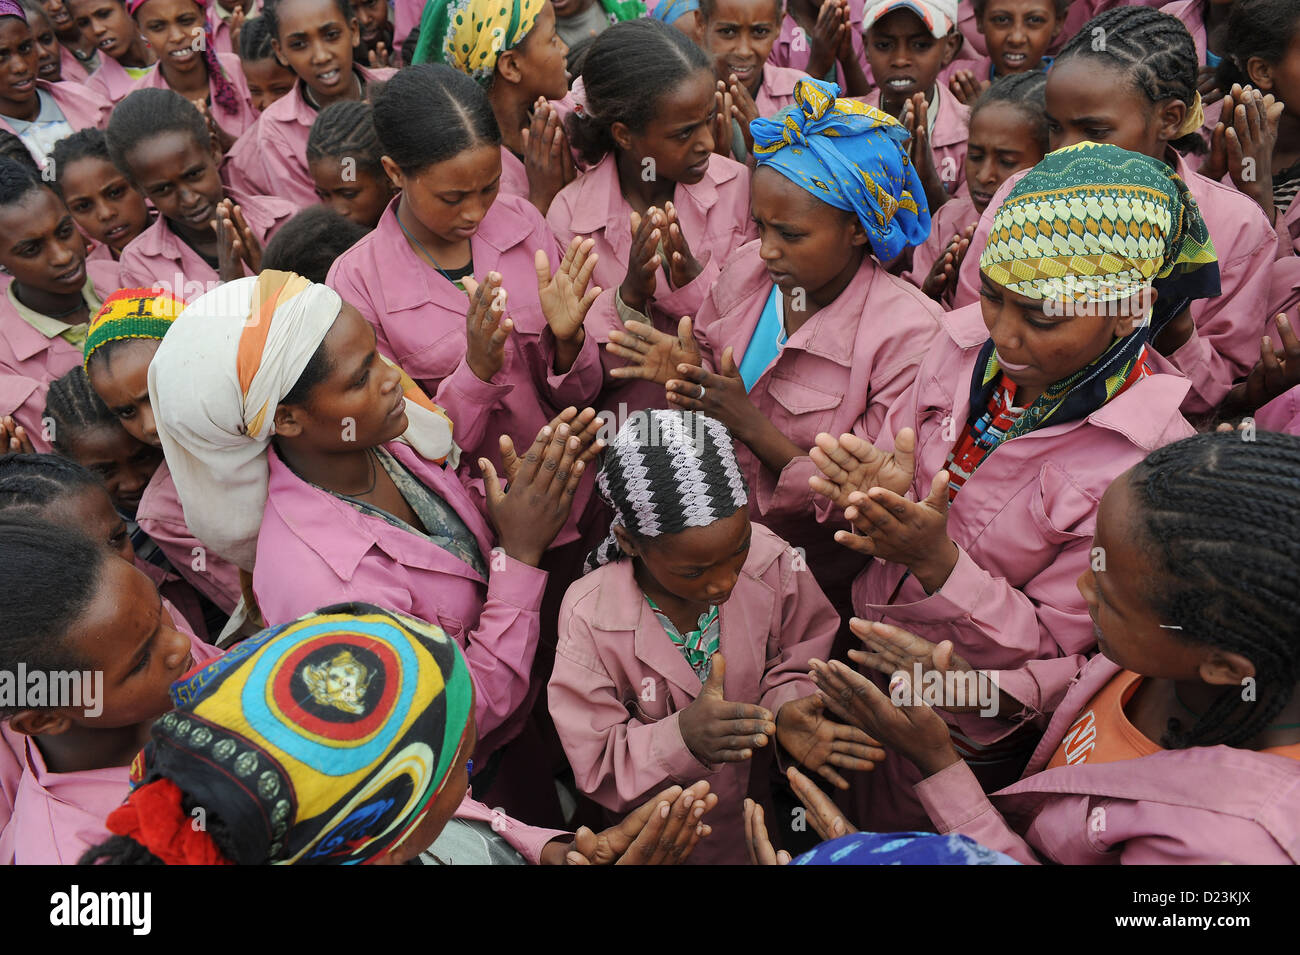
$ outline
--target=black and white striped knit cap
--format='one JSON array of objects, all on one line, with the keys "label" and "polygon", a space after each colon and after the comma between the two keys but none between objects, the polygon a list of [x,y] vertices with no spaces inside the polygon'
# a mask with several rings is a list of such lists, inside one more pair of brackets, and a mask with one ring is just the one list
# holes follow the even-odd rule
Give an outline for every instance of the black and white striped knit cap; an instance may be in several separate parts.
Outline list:
[{"label": "black and white striped knit cap", "polygon": [[[677,410],[649,410],[632,413],[604,452],[596,483],[601,495],[613,510],[613,524],[622,526],[635,537],[650,538],[711,524],[725,518],[747,504],[747,488],[735,457],[731,436],[719,421],[701,414]],[[587,557],[584,573],[619,557],[620,549],[611,529],[609,536]]]}]

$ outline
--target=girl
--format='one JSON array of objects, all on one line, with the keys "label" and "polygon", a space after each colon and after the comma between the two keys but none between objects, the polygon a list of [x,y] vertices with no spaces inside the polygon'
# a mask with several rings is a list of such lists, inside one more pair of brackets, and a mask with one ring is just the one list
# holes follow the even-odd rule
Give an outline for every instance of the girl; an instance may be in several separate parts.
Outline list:
[{"label": "girl", "polygon": [[[1020,782],[987,797],[957,754],[944,721],[922,703],[901,707],[843,664],[814,665],[814,674],[829,706],[913,763],[921,778],[914,790],[939,832],[960,832],[1025,863],[1090,864],[1297,864],[1296,760],[1300,758],[1300,700],[1295,691],[1300,672],[1294,626],[1296,497],[1278,486],[1290,483],[1300,463],[1300,438],[1259,432],[1251,442],[1231,433],[1197,435],[1156,450],[1113,480],[1099,504],[1093,546],[1107,558],[1076,581],[1096,629],[1101,654],[1087,663],[1065,692]],[[885,652],[855,656],[895,675],[903,700],[911,667],[893,664],[900,656],[932,666],[935,645],[898,629],[876,625],[863,637]],[[1065,685],[1044,686],[1028,670],[995,675],[1004,694],[1023,702],[1026,717],[1044,719]],[[1249,489],[1229,515],[1221,502]],[[1261,586],[1275,597],[1261,602]]]},{"label": "girl", "polygon": [[95,41],[79,27],[64,0],[38,0],[55,31],[56,37],[61,47],[61,65],[64,77],[83,83],[99,66],[99,58]]},{"label": "girl", "polygon": [[[862,100],[902,121],[911,135],[909,153],[923,183],[930,209],[935,212],[954,193],[964,192],[963,169],[970,109],[957,101],[939,80],[940,71],[951,62],[960,41],[950,3],[910,0],[906,3],[878,3],[868,10],[864,21],[866,57],[878,88]],[[916,10],[926,11],[925,19]]]},{"label": "girl", "polygon": [[701,415],[663,410],[640,412],[625,424],[603,458],[598,484],[615,517],[609,538],[588,558],[589,574],[569,587],[560,614],[560,642],[548,692],[550,710],[579,787],[607,809],[621,813],[667,783],[696,778],[703,768],[720,805],[712,821],[717,835],[694,856],[698,863],[743,862],[741,803],[751,784],[749,759],[773,737],[789,754],[843,788],[847,785],[836,769],[869,769],[877,752],[866,737],[825,719],[807,681],[808,660],[828,652],[839,619],[810,574],[800,569],[791,547],[761,525],[751,524],[744,481],[731,450],[731,438],[721,423]]},{"label": "girl", "polygon": [[[848,526],[817,500],[807,485],[816,468],[807,455],[819,432],[852,433],[873,441],[890,406],[910,386],[916,367],[938,329],[939,309],[913,288],[886,273],[881,264],[928,235],[929,223],[920,183],[905,157],[903,129],[891,118],[852,99],[834,99],[831,85],[806,78],[796,88],[797,109],[781,121],[759,120],[752,125],[758,166],[753,176],[750,205],[761,238],[738,249],[705,299],[693,329],[699,351],[680,365],[657,358],[675,340],[642,324],[611,334],[613,353],[632,362],[615,376],[641,374],[666,385],[668,401],[673,407],[703,413],[722,422],[735,440],[740,468],[752,493],[753,517],[800,549],[807,566],[834,603],[848,605],[850,584],[862,563],[847,559],[832,537],[834,528]],[[889,317],[880,321],[863,320],[867,314]]]},{"label": "girl", "polygon": [[836,82],[847,95],[862,96],[871,91],[872,83],[864,54],[862,33],[865,2],[860,0],[788,0],[779,34],[768,60],[773,66],[798,70],[814,77]]},{"label": "girl", "polygon": [[[620,304],[649,316],[660,331],[675,332],[683,315],[695,315],[729,255],[756,235],[748,216],[748,171],[744,166],[714,153],[715,130],[729,130],[729,117],[721,111],[709,58],[677,31],[650,19],[615,25],[595,40],[584,64],[581,93],[574,92],[578,111],[570,120],[570,140],[592,167],[555,197],[546,219],[562,244],[576,237],[592,239],[600,260],[593,278],[605,291],[593,306],[587,330],[602,347],[612,331],[624,328]],[[603,407],[638,409],[664,406],[664,390],[651,382],[615,380],[607,375],[602,400]],[[601,357],[607,368],[615,363],[606,355]]]},{"label": "girl", "polygon": [[149,226],[156,214],[149,207],[142,193],[112,164],[103,131],[88,128],[59,141],[51,155],[57,177],[54,184],[80,229],[96,246],[91,255],[118,260],[126,246]]},{"label": "girl", "polygon": [[66,0],[79,29],[92,36],[100,53],[100,66],[86,82],[86,86],[114,105],[127,95],[157,62],[158,57],[127,11],[124,0]]},{"label": "girl", "polygon": [[375,130],[371,104],[360,101],[347,101],[334,104],[321,111],[313,125],[306,147],[307,162],[320,202],[367,230],[374,229],[397,190],[384,171],[382,160],[383,150]]},{"label": "girl", "polygon": [[353,6],[358,20],[360,42],[354,50],[354,60],[376,66],[397,65],[398,61],[394,29],[387,0],[360,0]]},{"label": "girl", "polygon": [[292,92],[297,79],[296,74],[278,61],[273,51],[271,35],[265,17],[257,16],[245,22],[240,34],[239,51],[240,64],[253,108],[259,113],[264,112],[274,102]]},{"label": "girl", "polygon": [[[1178,19],[1192,36],[1196,48],[1200,91],[1210,100],[1204,106],[1204,120],[1199,131],[1204,142],[1210,145],[1217,122],[1227,114],[1222,113],[1223,101],[1217,95],[1230,91],[1232,82],[1244,82],[1235,78],[1225,86],[1223,80],[1224,72],[1235,73],[1232,61],[1236,50],[1237,32],[1229,26],[1230,14],[1237,0],[1175,0],[1167,3],[1145,5],[1158,7],[1160,11]],[[1270,23],[1274,32],[1283,28],[1289,16],[1279,10],[1279,17]],[[1199,163],[1200,155],[1191,155],[1188,159]]]},{"label": "girl", "polygon": [[38,53],[37,78],[56,84],[64,79],[64,58],[70,61],[68,75],[74,82],[83,83],[89,74],[80,65],[73,54],[59,43],[53,26],[44,10],[36,0],[19,0],[32,31]]},{"label": "girl", "polygon": [[130,763],[147,739],[154,720],[172,708],[167,687],[195,665],[209,662],[221,653],[177,627],[148,576],[78,529],[20,517],[0,518],[0,555],[6,579],[33,578],[8,600],[0,627],[0,667],[12,673],[22,664],[30,671],[81,671],[95,674],[96,700],[73,706],[4,707],[0,712],[10,739],[19,734],[24,756],[10,821],[0,839],[0,860],[24,864],[72,864],[87,848],[107,835],[103,820],[126,796]]},{"label": "girl", "polygon": [[[360,603],[330,606],[287,625],[269,629],[227,656],[223,665],[205,667],[175,689],[176,712],[155,724],[132,778],[130,796],[107,820],[114,836],[88,852],[82,864],[399,864],[418,860],[427,864],[554,864],[671,863],[685,857],[710,828],[700,820],[716,803],[705,782],[660,793],[614,828],[598,834],[584,828],[575,834],[527,826],[469,797],[467,760],[476,739],[471,675],[459,648],[436,626]],[[382,809],[345,818],[355,782],[368,792],[379,787],[416,750],[432,758],[411,798],[384,800]],[[332,768],[347,750],[337,739],[361,712],[374,717],[382,731],[351,776],[340,777]],[[275,673],[290,675],[310,688],[313,726],[298,717],[303,707],[290,705],[272,715],[249,703],[260,695],[272,700],[279,692],[268,677]],[[257,790],[243,783],[235,761],[224,765],[209,754],[217,747],[248,745],[255,740],[261,773]],[[363,675],[367,685],[412,686],[413,692],[391,697],[361,689],[347,696],[330,683],[327,666]],[[191,818],[200,793],[207,825],[198,829],[178,822]],[[210,729],[206,736],[188,732],[192,722]],[[368,645],[358,650],[355,633],[365,632]],[[250,821],[260,816],[276,820],[273,827]]]},{"label": "girl", "polygon": [[224,153],[257,119],[237,58],[232,53],[217,53],[204,18],[204,6],[216,0],[127,0],[127,9],[160,59],[157,67],[135,83],[133,89],[172,89],[191,101],[204,115]]},{"label": "girl", "polygon": [[261,7],[261,0],[216,0],[206,6],[206,17],[210,41],[214,50],[219,54],[236,54],[240,52],[242,31],[251,20],[255,19]]},{"label": "girl", "polygon": [[107,102],[79,84],[50,83],[37,76],[38,52],[23,9],[15,0],[4,0],[0,5],[0,61],[6,64],[0,76],[0,127],[19,136],[37,161],[43,166],[55,142],[77,130],[88,127],[104,127],[111,107]]},{"label": "girl", "polygon": [[476,686],[481,758],[495,749],[491,736],[525,699],[538,635],[538,608],[547,576],[536,565],[565,520],[599,423],[592,412],[565,411],[537,436],[524,460],[504,438],[506,492],[490,462],[480,461],[487,486],[487,513],[499,532],[498,539],[454,472],[441,466],[453,449],[450,423],[398,369],[377,356],[375,333],[358,311],[328,288],[287,273],[267,271],[227,284],[192,303],[171,328],[149,367],[150,396],[157,428],[190,529],[210,550],[251,572],[258,605],[269,625],[287,622],[329,600],[363,598],[437,624],[466,648]]},{"label": "girl", "polygon": [[113,162],[159,210],[155,222],[124,248],[120,263],[122,284],[147,287],[157,284],[188,293],[195,285],[201,290],[217,282],[256,272],[260,267],[261,249],[268,239],[295,211],[293,204],[272,196],[249,196],[223,186],[218,170],[220,157],[201,113],[189,102],[172,90],[144,89],[132,93],[115,108],[105,139]]},{"label": "girl", "polygon": [[267,245],[263,255],[263,268],[297,273],[313,282],[324,283],[333,264],[341,254],[361,240],[370,230],[346,218],[327,206],[317,206],[299,212],[282,227]]},{"label": "girl", "polygon": [[[1161,295],[1201,295],[1215,268],[1205,257],[1205,226],[1182,184],[1163,163],[1106,145],[1087,143],[1053,152],[1020,180],[996,214],[995,236],[981,257],[984,286],[980,304],[945,314],[943,334],[923,359],[911,388],[888,410],[875,447],[853,436],[819,435],[811,457],[822,473],[810,480],[866,537],[839,531],[835,539],[856,552],[876,558],[852,585],[857,616],[925,630],[982,669],[1015,669],[1038,660],[1074,657],[1066,681],[1093,647],[1093,629],[1070,583],[1088,565],[1096,502],[1114,476],[1155,448],[1192,432],[1177,409],[1189,386],[1180,376],[1159,374],[1149,359],[1151,279],[1164,279]],[[1015,778],[1034,739],[1007,722],[961,715],[956,723],[966,755],[987,783]],[[924,825],[897,764],[886,763],[883,774],[857,793],[859,821],[882,831]],[[1037,243],[1018,243],[1011,235],[1030,214],[1042,225]],[[1137,249],[1125,240],[1120,223],[1151,233],[1153,249]],[[1116,210],[1092,231],[1079,223],[1084,209]]]},{"label": "girl", "polygon": [[1003,181],[1020,169],[1027,169],[1038,163],[1050,148],[1044,98],[1046,78],[1042,72],[1026,72],[1000,77],[990,84],[972,105],[965,163],[967,194],[947,201],[933,217],[929,237],[913,250],[910,269],[902,276],[940,303],[950,308],[958,264],[980,218]]},{"label": "girl", "polygon": [[303,209],[319,201],[305,159],[306,143],[318,111],[337,101],[368,99],[367,85],[392,76],[393,69],[370,69],[354,64],[352,51],[359,39],[359,26],[348,0],[267,0],[263,9],[276,58],[299,77],[292,91],[269,107],[230,158],[229,174],[231,185],[245,192],[283,197]]},{"label": "girl", "polygon": [[[86,379],[104,405],[130,436],[143,445],[161,451],[148,391],[148,367],[170,325],[184,307],[183,302],[156,289],[122,289],[108,297],[90,325],[86,339],[84,365]],[[242,593],[236,568],[216,555],[209,555],[187,528],[176,489],[165,461],[158,461],[131,514],[142,530],[186,580],[228,618],[234,612]]]},{"label": "girl", "polygon": [[[1161,361],[1188,377],[1192,386],[1183,409],[1189,415],[1207,414],[1219,405],[1236,379],[1244,377],[1257,359],[1270,291],[1269,273],[1277,252],[1277,235],[1257,205],[1235,189],[1192,172],[1177,150],[1200,142],[1196,132],[1201,126],[1194,45],[1185,27],[1175,18],[1145,7],[1118,7],[1097,17],[1059,53],[1048,75],[1045,97],[1052,148],[1091,140],[1109,143],[1165,162],[1186,183],[1206,222],[1213,245],[1223,257],[1220,266],[1221,295],[1192,302],[1152,340]],[[981,218],[961,267],[955,307],[971,304],[979,297],[978,256],[986,242],[989,222],[1001,199],[1018,179],[1007,179]],[[1093,49],[1093,30],[1105,31],[1104,49]]]},{"label": "girl", "polygon": [[[486,96],[473,79],[449,67],[424,65],[405,69],[386,84],[373,107],[385,170],[401,194],[391,202],[374,231],[336,261],[327,281],[375,327],[379,349],[407,372],[456,422],[456,439],[464,454],[460,477],[481,496],[484,488],[470,464],[483,456],[499,469],[504,464],[497,438],[505,433],[521,447],[544,426],[555,409],[590,404],[599,392],[601,366],[595,341],[583,331],[583,317],[599,289],[586,289],[596,262],[589,243],[572,242],[555,277],[549,268],[559,249],[538,211],[520,197],[496,195],[500,172],[500,134]],[[559,544],[567,544],[579,537],[578,520],[587,515],[593,480],[586,479]],[[508,288],[502,288],[502,275],[512,277]]]},{"label": "girl", "polygon": [[[505,16],[498,0],[476,0],[466,5],[447,0],[436,0],[426,6],[414,63],[443,62],[474,78],[485,89],[501,134],[502,193],[528,198],[544,216],[556,194],[575,177],[572,156],[561,123],[559,101],[568,98],[565,59],[568,49],[555,31],[555,11],[549,0],[512,0]],[[498,36],[502,28],[511,31]]]},{"label": "girl", "polygon": [[1046,52],[1060,33],[1070,0],[974,0],[973,5],[977,29],[986,41],[987,54],[974,62],[957,60],[941,74],[940,80],[947,84],[959,102],[971,106],[989,84],[1001,76],[1032,72],[1045,72],[1053,60]]}]

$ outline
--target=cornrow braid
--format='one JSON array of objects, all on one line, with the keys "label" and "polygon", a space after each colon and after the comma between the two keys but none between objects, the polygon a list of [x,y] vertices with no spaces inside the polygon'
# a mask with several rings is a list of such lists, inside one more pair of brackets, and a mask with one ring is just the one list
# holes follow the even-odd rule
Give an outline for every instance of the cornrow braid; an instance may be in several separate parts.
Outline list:
[{"label": "cornrow braid", "polygon": [[[1191,110],[1198,91],[1198,56],[1193,38],[1180,20],[1150,7],[1140,6],[1121,6],[1105,11],[1087,22],[1065,45],[1057,57],[1057,62],[1076,56],[1082,56],[1109,61],[1131,75],[1137,88],[1154,104],[1170,99],[1179,99]],[[1206,147],[1200,136],[1194,132],[1171,142],[1175,149],[1184,152],[1204,152]]]},{"label": "cornrow braid", "polygon": [[108,426],[121,427],[120,423],[91,386],[83,367],[78,365],[50,384],[47,394],[44,414],[48,421],[52,447],[57,453],[69,455],[69,435]]},{"label": "cornrow braid", "polygon": [[238,54],[243,62],[255,62],[273,57],[272,34],[267,20],[262,14],[246,20],[241,31]]},{"label": "cornrow braid", "polygon": [[972,105],[970,115],[971,121],[979,110],[994,103],[1005,103],[1018,109],[1029,122],[1033,137],[1044,156],[1050,148],[1048,123],[1045,108],[1046,73],[1041,70],[1001,76],[992,82]]},{"label": "cornrow braid", "polygon": [[1243,708],[1241,687],[1227,687],[1206,713],[1185,731],[1180,720],[1172,719],[1162,745],[1174,749],[1221,744],[1240,745],[1258,735],[1289,702],[1300,675],[1300,437],[1261,431],[1249,442],[1238,433],[1209,433],[1186,438],[1151,452],[1131,473],[1130,484],[1141,511],[1142,535],[1160,567],[1150,595],[1153,608],[1176,637],[1189,643],[1241,654],[1254,663],[1258,690],[1257,701]]},{"label": "cornrow braid", "polygon": [[385,175],[381,160],[383,152],[375,126],[373,108],[368,101],[342,101],[330,105],[320,112],[312,125],[306,148],[306,160],[354,158],[356,164],[381,177]]},{"label": "cornrow braid", "polygon": [[62,180],[69,166],[80,160],[90,158],[103,160],[111,165],[112,161],[110,157],[104,132],[94,127],[88,127],[60,140],[55,144],[51,153],[55,178],[53,185],[56,191],[62,196]]},{"label": "cornrow braid", "polygon": [[52,454],[11,454],[0,457],[0,512],[9,512],[21,510],[40,511],[61,498],[86,488],[103,488],[102,483],[92,472],[68,458]]}]

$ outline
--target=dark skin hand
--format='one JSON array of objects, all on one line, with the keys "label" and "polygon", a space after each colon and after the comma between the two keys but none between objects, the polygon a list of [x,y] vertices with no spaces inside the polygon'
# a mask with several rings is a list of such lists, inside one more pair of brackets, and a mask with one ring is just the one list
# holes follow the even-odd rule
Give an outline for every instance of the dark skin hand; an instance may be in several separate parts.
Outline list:
[{"label": "dark skin hand", "polygon": [[1219,178],[1228,173],[1237,189],[1257,203],[1272,223],[1274,219],[1272,162],[1278,135],[1278,127],[1285,105],[1269,94],[1264,94],[1249,86],[1234,84],[1230,92],[1224,96],[1221,117],[1212,135],[1210,151],[1202,174]]},{"label": "dark skin hand", "polygon": [[216,208],[216,217],[212,222],[218,244],[218,274],[222,282],[232,281],[244,276],[244,265],[254,274],[261,271],[262,247],[246,223],[241,208],[229,199],[223,199]]},{"label": "dark skin hand", "polygon": [[530,192],[529,201],[545,215],[555,196],[576,177],[576,170],[564,130],[558,113],[544,97],[539,97],[535,104],[529,125],[522,130],[523,154]]},{"label": "dark skin hand", "polygon": [[[605,442],[598,437],[604,422],[591,407],[580,411],[571,406],[559,414],[549,425],[554,428],[566,426],[571,434],[579,441],[583,449],[577,460],[587,469],[605,447]],[[503,434],[499,439],[504,474],[508,485],[517,478],[524,460],[518,456],[512,440]]]},{"label": "dark skin hand", "polygon": [[670,283],[673,288],[681,288],[694,280],[703,269],[703,265],[692,253],[683,233],[674,203],[668,200],[663,211],[664,221],[666,225],[664,248],[668,254],[667,271]]},{"label": "dark skin hand", "polygon": [[1251,414],[1300,383],[1300,342],[1285,314],[1279,313],[1274,318],[1283,352],[1280,357],[1275,349],[1270,336],[1264,336],[1261,341],[1261,358],[1244,381],[1232,388],[1221,409],[1227,414]]},{"label": "dark skin hand", "polygon": [[773,714],[762,706],[726,701],[723,695],[725,661],[721,652],[712,656],[712,670],[698,697],[678,713],[679,727],[684,742],[696,758],[707,765],[748,760],[753,757],[753,750],[765,746],[776,731]]},{"label": "dark skin hand", "polygon": [[[859,830],[846,821],[839,809],[814,782],[791,766],[785,773],[792,789],[807,810],[805,819],[824,842]],[[774,852],[766,826],[762,806],[750,799],[746,799],[744,805],[745,833],[751,864],[760,865],[788,864],[791,860],[790,854],[783,850]]]},{"label": "dark skin hand", "polygon": [[971,224],[961,233],[953,235],[949,241],[942,255],[936,259],[920,289],[928,296],[937,301],[941,301],[955,288],[960,267],[969,247],[976,224]]},{"label": "dark skin hand", "polygon": [[732,157],[732,132],[731,121],[734,107],[731,93],[726,83],[720,80],[716,82],[715,103],[715,112],[712,122],[712,135],[714,143],[714,152],[723,156]]},{"label": "dark skin hand", "polygon": [[679,786],[672,786],[653,797],[614,826],[597,833],[585,826],[578,828],[572,843],[552,842],[544,848],[541,857],[542,864],[595,865],[673,865],[685,861],[701,839],[711,834],[711,827],[701,819],[717,805],[718,797],[710,792],[708,781],[699,781],[684,790]]},{"label": "dark skin hand", "polygon": [[877,487],[887,488],[901,495],[907,493],[915,474],[915,432],[909,428],[898,432],[893,452],[883,452],[868,441],[852,434],[843,434],[838,439],[826,433],[819,434],[815,440],[816,445],[808,454],[820,473],[809,478],[810,486],[814,492],[828,498],[839,508],[844,509],[854,503],[850,496]]},{"label": "dark skin hand", "polygon": [[908,148],[909,157],[918,174],[924,188],[931,213],[945,203],[949,197],[943,181],[934,163],[933,153],[929,141],[928,119],[929,107],[924,93],[915,93],[905,105],[901,122],[911,136]]},{"label": "dark skin hand", "polygon": [[965,105],[971,105],[989,86],[990,82],[977,80],[973,72],[969,70],[959,70],[954,73],[949,82],[949,88],[959,102]]},{"label": "dark skin hand", "polygon": [[505,359],[505,343],[514,327],[513,321],[505,315],[507,292],[501,285],[502,275],[494,271],[489,273],[481,287],[469,276],[462,280],[469,295],[470,303],[467,313],[467,342],[466,361],[470,369],[480,381],[489,382],[503,367]]},{"label": "dark skin hand", "polygon": [[748,124],[759,117],[759,110],[750,92],[741,84],[734,73],[729,75],[727,87],[731,98],[731,117],[740,124],[747,152],[752,155],[754,147],[752,135]]},{"label": "dark skin hand", "polygon": [[368,55],[369,66],[373,69],[386,68],[390,66],[391,54],[384,43],[381,41],[376,44],[375,48],[370,51]]},{"label": "dark skin hand", "polygon": [[0,419],[0,453],[20,453],[31,454],[36,453],[26,429],[22,426],[17,424],[12,416],[7,415]]},{"label": "dark skin hand", "polygon": [[611,377],[618,379],[637,379],[651,381],[664,385],[676,374],[680,365],[700,366],[701,358],[697,343],[694,338],[690,316],[682,316],[677,336],[667,335],[651,325],[640,322],[627,322],[624,331],[612,330],[606,348],[611,355],[627,360],[630,364],[610,370]]},{"label": "dark skin hand", "polygon": [[807,768],[814,771],[842,790],[849,790],[849,783],[835,768],[869,772],[886,755],[870,737],[856,728],[828,718],[823,703],[815,693],[782,705],[777,714],[777,740],[785,750]]},{"label": "dark skin hand", "polygon": [[633,237],[626,276],[618,293],[624,304],[637,311],[645,313],[647,303],[654,295],[657,273],[662,263],[657,247],[668,223],[661,210],[651,206],[643,217],[633,210],[630,214],[630,226]]}]

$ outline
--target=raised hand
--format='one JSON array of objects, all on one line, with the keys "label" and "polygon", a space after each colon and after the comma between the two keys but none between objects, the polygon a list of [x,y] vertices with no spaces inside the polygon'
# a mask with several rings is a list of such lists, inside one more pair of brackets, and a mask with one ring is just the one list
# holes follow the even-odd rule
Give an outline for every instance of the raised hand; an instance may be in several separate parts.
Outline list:
[{"label": "raised hand", "polygon": [[958,549],[947,533],[947,521],[949,473],[941,470],[934,478],[929,495],[922,502],[912,502],[886,488],[876,487],[865,493],[853,492],[844,514],[860,534],[837,531],[834,538],[837,542],[857,552],[907,566],[929,594],[940,588],[951,573],[959,555]]},{"label": "raised hand", "polygon": [[759,111],[753,98],[746,87],[739,82],[735,74],[730,74],[727,87],[732,101],[731,116],[740,126],[747,151],[752,155],[754,146],[749,124],[760,116]]},{"label": "raised hand", "polygon": [[783,704],[777,715],[777,740],[785,750],[807,768],[816,772],[842,790],[849,789],[849,783],[836,769],[871,771],[886,755],[872,739],[859,729],[828,718],[824,711],[825,705],[817,693]]},{"label": "raised hand", "polygon": [[823,841],[835,838],[858,831],[853,825],[844,819],[840,809],[811,779],[794,767],[789,767],[785,773],[793,791],[808,811],[806,818],[813,829]]},{"label": "raised hand", "polygon": [[920,288],[926,295],[937,301],[941,301],[955,288],[961,264],[968,250],[976,223],[971,223],[961,233],[954,235],[949,241],[942,255],[936,259]]},{"label": "raised hand", "polygon": [[723,352],[720,368],[716,374],[699,366],[686,364],[678,367],[677,372],[680,377],[669,380],[666,385],[668,402],[675,408],[703,413],[720,421],[734,436],[744,441],[766,419],[750,399],[735,362],[732,347],[728,345]]},{"label": "raised hand", "polygon": [[576,177],[576,170],[559,114],[544,97],[538,97],[529,125],[522,130],[524,162],[529,185],[529,201],[545,215],[555,196]]},{"label": "raised hand", "polygon": [[1218,140],[1221,128],[1228,173],[1237,189],[1257,203],[1272,223],[1274,219],[1272,157],[1277,138],[1278,124],[1285,107],[1271,95],[1266,95],[1255,89],[1234,84],[1231,91],[1232,111],[1228,112],[1230,100],[1225,96],[1221,122],[1216,127],[1212,140]]},{"label": "raised hand", "polygon": [[718,797],[709,791],[709,782],[700,780],[684,790],[679,786],[673,786],[656,795],[625,817],[616,825],[597,833],[584,826],[576,832],[573,844],[564,861],[572,865],[675,865],[686,860],[700,840],[710,835],[711,827],[702,818],[717,805]]},{"label": "raised hand", "polygon": [[838,439],[826,433],[817,434],[816,445],[809,454],[820,473],[811,477],[808,481],[813,491],[828,498],[839,508],[844,509],[851,505],[850,495],[854,492],[865,492],[874,487],[883,487],[902,495],[910,489],[915,473],[915,431],[908,428],[898,432],[893,452],[883,452],[867,441],[852,434],[843,434]]},{"label": "raised hand", "polygon": [[670,284],[675,288],[680,288],[690,283],[699,275],[703,267],[691,252],[681,227],[675,206],[670,200],[666,205],[663,213],[667,228],[664,241],[665,250],[668,255],[667,267]]},{"label": "raised hand", "polygon": [[908,146],[909,157],[923,185],[932,212],[946,201],[948,197],[945,185],[935,165],[929,138],[928,115],[929,107],[924,93],[916,93],[906,103],[901,121],[908,130],[911,137]]},{"label": "raised hand", "polygon": [[749,798],[745,798],[743,806],[743,815],[747,850],[751,865],[785,865],[790,863],[791,859],[790,853],[784,850],[776,851],[772,845],[765,823],[764,812],[760,804]]},{"label": "raised hand", "polygon": [[678,714],[679,730],[689,750],[705,765],[743,761],[751,758],[754,749],[766,746],[776,729],[772,713],[761,706],[727,701],[723,695],[725,663],[722,653],[712,656],[712,670],[698,697]]},{"label": "raised hand", "polygon": [[574,237],[565,251],[558,270],[553,275],[545,250],[535,252],[535,267],[537,276],[539,301],[549,328],[559,342],[582,341],[584,318],[601,291],[599,287],[588,288],[599,256],[593,252],[594,240]]},{"label": "raised hand", "polygon": [[381,41],[369,52],[368,57],[369,66],[373,69],[386,68],[391,65],[391,54],[384,43]]},{"label": "raised hand", "polygon": [[470,297],[466,331],[467,342],[466,361],[470,369],[481,381],[490,382],[503,366],[505,359],[505,343],[513,329],[513,321],[504,315],[507,296],[506,290],[501,285],[502,278],[499,272],[490,272],[481,286],[470,276],[462,280]]},{"label": "raised hand", "polygon": [[644,217],[633,210],[630,214],[632,241],[626,275],[618,294],[623,303],[636,311],[645,313],[647,302],[653,297],[656,286],[656,275],[662,263],[657,249],[666,227],[666,220],[661,211],[651,206]]},{"label": "raised hand", "polygon": [[617,379],[637,379],[651,381],[664,385],[678,372],[680,365],[701,365],[700,352],[692,331],[690,316],[682,316],[677,336],[669,335],[644,322],[627,322],[624,331],[611,330],[606,348],[610,354],[628,361],[627,365],[611,369],[610,376]]},{"label": "raised hand", "polygon": [[715,98],[715,110],[711,124],[711,130],[714,142],[713,153],[732,158],[732,118],[733,104],[730,92],[724,82],[719,80],[716,85]]},{"label": "raised hand", "polygon": [[[554,418],[549,425],[553,430],[564,424],[579,441],[582,449],[577,459],[586,469],[606,446],[598,436],[604,422],[592,408],[585,408],[580,412],[571,405]],[[499,439],[504,476],[507,483],[515,481],[524,461],[517,454],[512,441],[508,436],[502,435]]]},{"label": "raised hand", "polygon": [[193,103],[203,117],[209,132],[209,138],[218,155],[224,155],[234,144],[237,138],[228,132],[219,124],[205,100],[197,100]]},{"label": "raised hand", "polygon": [[7,415],[0,419],[0,455],[7,453],[20,453],[31,454],[36,453],[26,429],[17,423],[13,416]]},{"label": "raised hand", "polygon": [[978,81],[971,70],[958,70],[952,75],[949,81],[949,88],[957,100],[965,105],[972,105],[989,85],[988,81],[982,82]]},{"label": "raised hand", "polygon": [[233,12],[228,23],[231,40],[231,50],[238,51],[240,47],[240,38],[244,24],[247,18],[242,8],[237,6]]},{"label": "raised hand", "polygon": [[1284,356],[1279,356],[1269,335],[1261,339],[1261,358],[1248,375],[1246,381],[1233,388],[1223,406],[1238,413],[1251,414],[1300,383],[1300,342],[1285,314],[1279,313],[1274,318]]},{"label": "raised hand", "polygon": [[827,75],[834,65],[847,28],[837,3],[827,0],[821,4],[810,39],[810,52],[806,73],[815,78],[822,79]]}]

